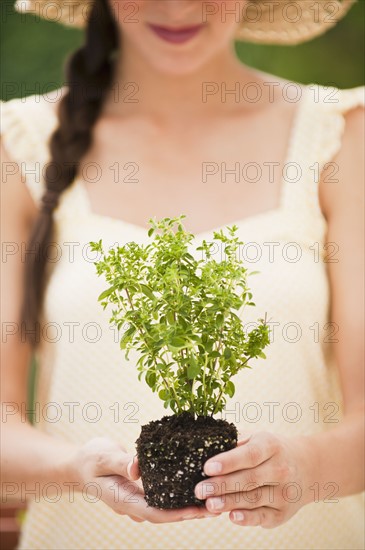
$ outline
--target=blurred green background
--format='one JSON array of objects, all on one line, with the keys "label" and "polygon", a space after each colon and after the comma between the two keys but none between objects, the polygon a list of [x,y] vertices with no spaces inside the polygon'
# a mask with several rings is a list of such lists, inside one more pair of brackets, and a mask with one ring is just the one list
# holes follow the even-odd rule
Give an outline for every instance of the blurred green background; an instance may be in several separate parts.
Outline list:
[{"label": "blurred green background", "polygon": [[[319,38],[298,46],[287,47],[254,45],[246,43],[237,43],[237,52],[242,61],[259,69],[295,81],[306,83],[317,83],[347,88],[364,84],[364,30],[365,0],[359,0],[346,17],[334,28]],[[62,85],[63,81],[63,67],[66,56],[83,41],[83,32],[64,27],[56,23],[43,21],[31,15],[20,15],[13,10],[14,0],[1,0],[1,99],[10,99],[14,97],[22,97],[35,93],[45,93]]]}]

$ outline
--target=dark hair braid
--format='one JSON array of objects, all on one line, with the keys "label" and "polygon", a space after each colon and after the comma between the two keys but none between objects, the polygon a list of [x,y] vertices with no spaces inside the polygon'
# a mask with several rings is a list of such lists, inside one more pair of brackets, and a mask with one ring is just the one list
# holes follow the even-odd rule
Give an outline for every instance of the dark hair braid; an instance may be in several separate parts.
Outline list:
[{"label": "dark hair braid", "polygon": [[84,45],[74,52],[69,59],[66,66],[66,73],[68,88],[58,107],[58,126],[51,136],[49,144],[50,160],[45,171],[45,191],[42,197],[41,209],[33,227],[28,245],[29,249],[36,252],[27,254],[25,264],[25,280],[24,297],[21,314],[22,338],[30,342],[32,348],[36,348],[40,340],[40,318],[42,313],[47,274],[47,258],[46,251],[52,239],[54,230],[53,211],[58,204],[61,193],[72,184],[77,173],[80,161],[91,145],[93,127],[100,113],[104,100],[112,82],[115,64],[111,54],[119,47],[119,33],[117,24],[110,10],[107,0],[95,0],[88,20]]}]

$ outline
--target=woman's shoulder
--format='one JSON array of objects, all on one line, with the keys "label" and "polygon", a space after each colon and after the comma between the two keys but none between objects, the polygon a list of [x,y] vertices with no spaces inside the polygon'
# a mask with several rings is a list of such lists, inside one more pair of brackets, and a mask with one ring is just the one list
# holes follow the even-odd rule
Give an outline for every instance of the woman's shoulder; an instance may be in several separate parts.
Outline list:
[{"label": "woman's shoulder", "polygon": [[[242,86],[243,90],[242,96],[246,90],[249,103],[259,99],[265,104],[271,104],[281,111],[284,116],[295,110],[296,106],[300,107],[301,112],[309,125],[311,119],[325,119],[335,118],[357,107],[365,107],[365,86],[361,85],[347,88],[341,88],[334,85],[321,84],[313,82],[303,83],[259,70],[250,68],[252,80]],[[249,94],[255,98],[250,98]]]},{"label": "woman's shoulder", "polygon": [[346,110],[347,106],[352,106],[353,104],[364,105],[365,95],[365,86],[361,85],[347,88],[341,88],[331,84],[321,84],[313,82],[307,83],[303,83],[256,70],[255,73],[263,82],[266,87],[276,90],[285,99],[290,102],[297,102],[304,96],[314,104],[323,105],[330,109],[333,105]]}]

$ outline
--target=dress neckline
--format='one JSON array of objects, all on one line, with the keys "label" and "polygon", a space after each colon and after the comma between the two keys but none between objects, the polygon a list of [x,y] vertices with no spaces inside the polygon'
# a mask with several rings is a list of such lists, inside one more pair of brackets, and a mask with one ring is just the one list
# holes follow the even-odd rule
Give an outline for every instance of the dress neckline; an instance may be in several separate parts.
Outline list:
[{"label": "dress neckline", "polygon": [[[281,179],[279,198],[279,204],[275,207],[219,225],[215,227],[194,233],[195,238],[203,238],[207,235],[235,225],[239,227],[253,222],[272,218],[278,216],[285,210],[287,193],[286,193],[289,182],[283,175]],[[70,192],[74,191],[79,194],[79,199],[83,205],[83,209],[86,215],[96,220],[102,221],[132,230],[147,234],[148,229],[138,224],[116,217],[98,213],[93,210],[89,195],[83,180],[78,174],[68,189]],[[300,122],[307,94],[307,86],[303,85],[303,92],[296,109],[293,118],[289,133],[289,137],[284,162],[284,166],[290,163],[299,130]],[[53,116],[58,120],[54,110],[52,110]]]}]

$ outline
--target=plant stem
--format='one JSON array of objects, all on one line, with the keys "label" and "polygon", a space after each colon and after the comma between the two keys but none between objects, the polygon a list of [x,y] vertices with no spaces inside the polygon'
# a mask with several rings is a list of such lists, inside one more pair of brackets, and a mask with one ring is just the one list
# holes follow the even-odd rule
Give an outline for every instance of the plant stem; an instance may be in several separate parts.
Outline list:
[{"label": "plant stem", "polygon": [[[224,384],[224,385],[221,389],[218,395],[218,397],[215,403],[214,404],[213,411],[211,415],[212,416],[215,414],[217,406],[219,405],[219,402],[221,398],[222,394],[226,384]],[[241,369],[243,365],[246,364],[249,359],[251,359],[251,357],[248,357],[242,364]]]},{"label": "plant stem", "polygon": [[[175,389],[173,385],[170,387],[164,376],[163,376],[161,372],[161,376],[168,391],[172,390],[175,397],[178,408],[180,412],[182,412],[177,395]],[[141,328],[136,325],[135,325],[137,329],[140,333],[148,349],[151,351],[147,341],[145,337],[145,333],[143,332]],[[132,310],[135,311],[130,295],[127,288],[125,288],[128,300]],[[118,292],[116,289],[116,294],[119,302],[121,305],[121,307],[123,307],[118,294]],[[153,352],[151,355],[152,355],[154,362],[156,369],[157,367],[156,359],[153,356]]]},{"label": "plant stem", "polygon": [[[196,411],[195,410],[194,403],[193,392],[194,380],[192,379],[190,380],[187,375],[187,368],[185,365],[184,369],[186,374],[186,379],[190,387],[190,399],[189,401],[191,413],[195,416]],[[183,360],[184,358],[184,348],[180,350],[180,354]],[[185,357],[186,359],[186,354]]]},{"label": "plant stem", "polygon": [[207,405],[206,386],[205,381],[206,367],[208,363],[208,356],[209,355],[205,354],[205,361],[203,367],[203,394],[204,400],[203,411],[205,416],[207,412]]}]

